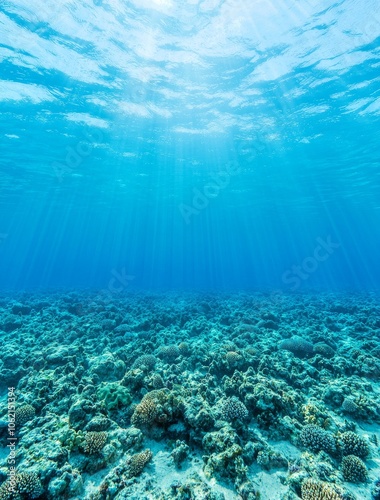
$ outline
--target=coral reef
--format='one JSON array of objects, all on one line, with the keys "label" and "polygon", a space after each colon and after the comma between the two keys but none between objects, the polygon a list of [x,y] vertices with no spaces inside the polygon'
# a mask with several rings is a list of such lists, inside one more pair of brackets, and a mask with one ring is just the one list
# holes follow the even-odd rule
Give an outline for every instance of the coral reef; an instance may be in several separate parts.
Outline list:
[{"label": "coral reef", "polygon": [[273,450],[274,449],[266,448],[258,452],[257,457],[257,464],[266,469],[269,470],[273,468],[288,468],[288,462],[284,456],[280,453]]},{"label": "coral reef", "polygon": [[371,491],[372,499],[373,500],[380,500],[380,479],[376,481]]},{"label": "coral reef", "polygon": [[335,350],[329,345],[323,342],[318,342],[313,346],[313,350],[315,354],[319,354],[324,357],[329,359],[335,356]]},{"label": "coral reef", "polygon": [[39,498],[43,493],[43,488],[40,480],[37,474],[33,472],[22,472],[16,474],[14,478],[3,483],[0,487],[0,499],[3,500],[20,499],[24,498],[35,499]]},{"label": "coral reef", "polygon": [[157,360],[155,356],[153,355],[145,354],[147,355],[142,355],[137,358],[134,362],[131,368],[134,369],[138,368],[141,369],[149,371],[153,370],[156,364]]},{"label": "coral reef", "polygon": [[177,345],[168,345],[170,346],[165,346],[160,349],[160,356],[166,361],[170,363],[175,361],[181,355],[181,351]]},{"label": "coral reef", "polygon": [[228,421],[240,420],[243,421],[247,420],[249,415],[248,411],[244,404],[236,397],[232,397],[225,401],[223,405],[221,410],[223,418]]},{"label": "coral reef", "polygon": [[[380,369],[380,303],[376,295],[322,294],[285,294],[280,302],[271,303],[266,293],[214,294],[188,294],[128,293],[112,296],[78,291],[0,295],[0,331],[4,347],[0,367],[1,394],[5,401],[10,380],[16,395],[17,470],[18,498],[75,499],[97,500],[114,499],[186,500],[207,498],[215,500],[262,499],[280,500],[311,499],[375,499],[379,497],[379,479]],[[6,405],[0,411],[0,498],[10,498],[6,444],[8,419]]]},{"label": "coral reef", "polygon": [[345,398],[342,403],[341,407],[344,413],[350,414],[354,415],[358,411],[358,407],[354,401],[350,398]]},{"label": "coral reef", "polygon": [[131,397],[129,391],[123,386],[116,382],[112,382],[108,383],[105,383],[100,386],[97,391],[97,395],[98,399],[102,401],[107,409],[107,410],[111,410],[116,409],[123,406],[128,406],[131,402]]},{"label": "coral reef", "polygon": [[35,408],[31,405],[27,404],[19,407],[16,407],[15,414],[15,419],[16,425],[20,426],[24,425],[28,421],[33,419],[35,415]]},{"label": "coral reef", "polygon": [[142,400],[136,407],[132,416],[131,421],[132,424],[138,427],[143,426],[147,426],[153,423],[158,416],[159,412],[159,409],[152,395],[150,394],[145,396]]},{"label": "coral reef", "polygon": [[135,408],[130,422],[137,427],[141,427],[145,430],[154,423],[160,426],[165,425],[176,419],[180,414],[182,407],[181,399],[176,397],[174,393],[165,388],[166,389],[155,390],[148,392],[141,401]]},{"label": "coral reef", "polygon": [[279,349],[287,350],[293,353],[298,356],[306,356],[312,354],[314,348],[312,343],[303,338],[299,336],[293,336],[292,338],[281,341],[279,345]]},{"label": "coral reef", "polygon": [[146,464],[151,460],[153,455],[150,449],[146,450],[136,454],[130,457],[130,458],[127,462],[127,473],[128,477],[135,477],[141,474]]},{"label": "coral reef", "polygon": [[345,480],[351,482],[356,483],[365,482],[368,477],[368,473],[367,468],[364,462],[359,458],[353,455],[348,455],[343,458],[342,463],[342,473]]},{"label": "coral reef", "polygon": [[366,440],[362,437],[353,432],[349,431],[341,434],[339,438],[339,445],[343,455],[354,455],[360,458],[364,458],[368,456],[369,452],[369,445]]},{"label": "coral reef", "polygon": [[185,442],[178,440],[177,439],[175,447],[172,452],[171,455],[175,464],[177,468],[181,468],[181,465],[184,461],[188,457],[190,448],[189,447]]},{"label": "coral reef", "polygon": [[329,484],[319,481],[312,479],[307,479],[302,483],[301,494],[302,500],[342,500],[343,496],[334,490]]},{"label": "coral reef", "polygon": [[83,447],[84,452],[88,454],[96,454],[100,452],[104,447],[106,443],[107,439],[107,433],[102,431],[98,432],[99,431],[91,431],[86,433],[85,437],[85,441]]},{"label": "coral reef", "polygon": [[309,424],[304,427],[301,432],[300,438],[303,445],[308,448],[315,452],[322,450],[328,453],[334,453],[336,450],[336,443],[333,435],[317,426],[312,424]]}]

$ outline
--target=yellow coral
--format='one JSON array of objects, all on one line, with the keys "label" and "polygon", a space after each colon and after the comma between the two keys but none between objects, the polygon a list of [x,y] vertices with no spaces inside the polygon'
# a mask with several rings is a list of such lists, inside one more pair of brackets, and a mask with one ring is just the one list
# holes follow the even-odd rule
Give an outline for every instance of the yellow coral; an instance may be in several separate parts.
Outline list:
[{"label": "yellow coral", "polygon": [[312,479],[307,479],[303,481],[301,489],[301,496],[302,500],[342,500],[342,496],[331,488],[328,483],[326,483]]},{"label": "yellow coral", "polygon": [[145,466],[151,459],[153,455],[151,451],[148,449],[140,453],[133,455],[129,460],[127,464],[128,475],[130,478],[138,476],[143,470]]},{"label": "yellow coral", "polygon": [[87,432],[85,436],[85,443],[83,447],[85,453],[91,454],[95,454],[100,452],[103,448],[106,443],[107,439],[107,432],[99,432],[93,431],[91,432]]}]

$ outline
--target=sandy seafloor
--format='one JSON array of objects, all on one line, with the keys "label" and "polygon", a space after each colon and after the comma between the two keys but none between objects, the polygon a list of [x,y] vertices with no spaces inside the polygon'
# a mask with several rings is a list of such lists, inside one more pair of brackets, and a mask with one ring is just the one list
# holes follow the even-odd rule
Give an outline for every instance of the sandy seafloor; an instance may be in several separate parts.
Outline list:
[{"label": "sandy seafloor", "polygon": [[[0,500],[10,498],[85,499],[271,499],[380,499],[380,476],[380,296],[374,293],[239,293],[233,294],[127,293],[120,295],[74,291],[3,293],[0,297],[1,376],[0,453]],[[16,473],[13,493],[9,483],[7,387],[16,387]]]}]

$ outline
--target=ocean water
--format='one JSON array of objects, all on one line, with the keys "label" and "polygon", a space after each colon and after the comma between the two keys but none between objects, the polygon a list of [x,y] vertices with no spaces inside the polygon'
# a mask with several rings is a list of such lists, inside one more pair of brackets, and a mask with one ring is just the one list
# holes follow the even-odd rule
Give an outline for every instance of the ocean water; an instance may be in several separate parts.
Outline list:
[{"label": "ocean water", "polygon": [[[0,335],[2,343],[0,386],[4,404],[13,397],[8,388],[15,386],[17,407],[27,416],[17,417],[18,474],[28,473],[29,490],[20,490],[20,478],[14,484],[23,498],[252,499],[307,499],[309,488],[342,488],[358,499],[379,498],[379,489],[380,357],[379,250],[380,232],[380,6],[376,0],[59,0],[0,0]],[[361,456],[369,471],[355,484],[347,472],[341,454]],[[5,441],[0,456],[0,494],[8,495],[12,477]],[[354,431],[371,453],[342,452],[341,434]],[[307,432],[330,432],[338,449],[311,446]],[[6,439],[12,417],[4,409],[0,415],[0,438]],[[141,415],[152,391],[151,404],[159,408],[147,425]],[[132,473],[134,460],[143,465]],[[44,450],[41,435],[49,440]]]},{"label": "ocean water", "polygon": [[42,2],[29,3],[20,0],[1,2],[1,220],[1,282],[3,288],[70,287],[107,287],[114,271],[136,277],[129,285],[141,289],[243,289],[259,287],[292,288],[282,279],[285,272],[314,254],[320,237],[341,245],[322,263],[308,265],[316,271],[301,280],[302,287],[343,288],[377,288],[379,281],[378,251],[379,231],[379,55],[380,15],[377,2],[253,2],[233,1],[173,2],[168,0],[143,2],[126,1]]}]

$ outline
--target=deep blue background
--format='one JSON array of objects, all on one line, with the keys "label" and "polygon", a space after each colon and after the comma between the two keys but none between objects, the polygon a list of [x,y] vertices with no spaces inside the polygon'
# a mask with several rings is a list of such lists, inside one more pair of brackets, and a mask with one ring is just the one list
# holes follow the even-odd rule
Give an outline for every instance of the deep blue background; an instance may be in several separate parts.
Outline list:
[{"label": "deep blue background", "polygon": [[[35,103],[25,100],[4,99],[1,103],[0,135],[1,139],[0,252],[0,288],[71,287],[107,288],[115,273],[125,272],[133,277],[124,288],[235,289],[268,287],[291,290],[283,275],[315,253],[318,238],[328,238],[341,245],[302,280],[298,288],[378,288],[380,281],[379,249],[380,233],[380,117],[378,109],[371,113],[347,112],[347,106],[362,99],[378,99],[378,57],[373,55],[380,39],[375,37],[371,44],[363,45],[359,50],[370,55],[341,74],[302,64],[284,77],[256,83],[255,88],[268,99],[258,114],[254,96],[251,106],[234,109],[235,118],[242,116],[255,126],[250,130],[233,124],[225,130],[199,134],[180,133],[175,126],[184,126],[184,115],[140,117],[113,112],[90,103],[84,98],[89,94],[112,100],[119,90],[108,90],[96,84],[79,84],[57,70],[39,71],[4,59],[0,67],[2,81],[43,85],[55,94],[55,100]],[[210,74],[204,71],[199,78],[210,83],[210,95],[222,89],[234,92],[255,64],[246,58],[213,60]],[[141,105],[157,102],[160,91],[171,86],[163,81],[152,81],[139,93],[136,89],[127,96],[129,101]],[[109,123],[106,128],[65,120],[62,115],[69,112],[88,113]],[[194,196],[206,190],[209,196],[204,208],[199,208],[186,220],[182,214],[192,206]],[[109,81],[121,76],[103,61]],[[195,127],[202,113],[192,115],[185,111],[186,119]],[[83,56],[91,56],[91,49],[78,39],[78,45]],[[3,11],[21,26],[25,19]],[[314,106],[326,106],[325,112],[306,112]],[[211,193],[214,181],[227,184]],[[265,54],[265,59],[278,55],[282,49],[278,46],[272,54]],[[235,170],[226,180],[225,172],[232,165]],[[75,162],[66,155],[77,151]],[[47,31],[40,36],[54,36]]]}]

